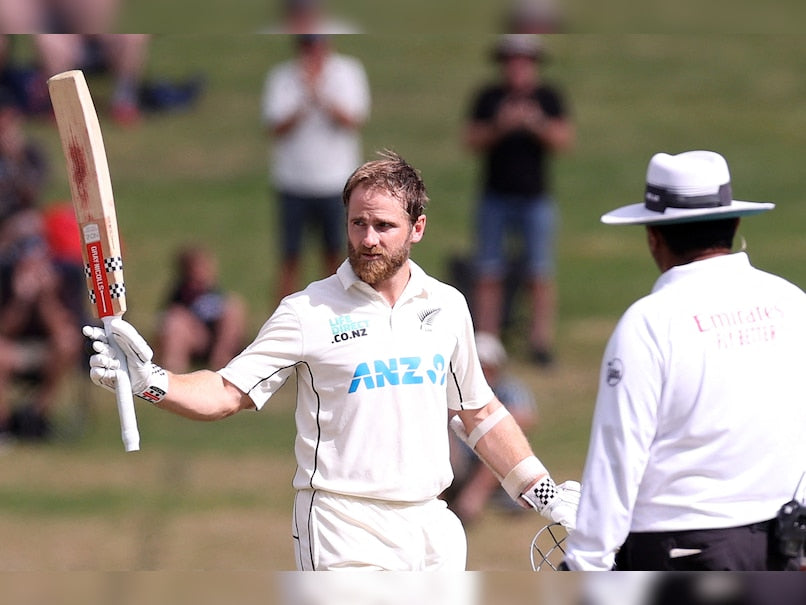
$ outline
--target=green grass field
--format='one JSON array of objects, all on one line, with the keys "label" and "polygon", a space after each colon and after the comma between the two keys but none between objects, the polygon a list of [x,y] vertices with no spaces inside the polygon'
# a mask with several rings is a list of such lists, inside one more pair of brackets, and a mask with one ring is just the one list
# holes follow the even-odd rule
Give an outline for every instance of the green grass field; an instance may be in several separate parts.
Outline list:
[{"label": "green grass field", "polygon": [[[691,33],[739,32],[756,33],[799,33],[804,11],[802,4],[794,0],[769,0],[763,4],[742,0],[714,0],[704,3],[693,0],[679,0],[674,3],[648,0],[639,6],[629,0],[614,0],[602,5],[584,0],[555,0],[552,4],[561,14],[562,33],[608,32]],[[503,8],[510,3],[485,0],[444,0],[437,2],[418,0],[396,3],[379,3],[372,0],[323,0],[322,4],[334,15],[346,19],[361,31],[384,34],[409,35],[413,33],[438,34],[457,32],[474,35],[499,29],[502,25]],[[173,0],[169,3],[158,0],[139,0],[124,3],[118,31],[230,33],[255,32],[269,24],[276,24],[282,15],[283,0]]]},{"label": "green grass field", "polygon": [[[559,320],[558,368],[542,373],[522,361],[518,332],[525,318],[519,315],[513,333],[514,370],[535,389],[542,420],[530,437],[537,452],[558,480],[581,476],[601,352],[612,326],[629,303],[648,292],[658,274],[646,252],[641,228],[604,227],[597,220],[605,210],[641,199],[647,162],[654,152],[705,148],[723,152],[730,165],[737,198],[778,203],[776,211],[747,221],[740,229],[755,265],[806,284],[806,210],[802,198],[802,162],[806,128],[806,47],[801,36],[711,35],[650,36],[562,35],[547,39],[553,58],[544,75],[567,92],[578,131],[578,145],[555,163],[555,187],[563,215],[558,254]],[[292,569],[290,526],[293,426],[293,387],[285,387],[262,413],[240,415],[216,424],[195,424],[139,404],[142,452],[124,454],[111,394],[76,383],[60,408],[64,438],[44,447],[17,446],[0,452],[0,570],[247,570]],[[130,319],[146,337],[153,334],[157,310],[169,280],[172,254],[182,242],[206,241],[221,258],[224,284],[249,300],[251,328],[255,331],[272,310],[276,262],[274,213],[267,175],[268,142],[259,123],[259,98],[266,69],[290,54],[290,40],[271,36],[166,34],[154,36],[148,63],[149,76],[178,78],[199,72],[208,78],[201,104],[188,113],[152,115],[137,129],[120,129],[101,115],[125,251]],[[495,72],[486,59],[492,36],[447,35],[435,36],[362,35],[337,39],[337,47],[364,60],[373,91],[373,113],[364,133],[366,156],[383,147],[394,148],[422,170],[432,198],[426,237],[413,251],[414,259],[436,276],[448,280],[448,259],[473,249],[472,223],[477,160],[459,144],[462,122],[472,90]],[[471,570],[527,570],[530,537],[542,524],[537,516],[506,517],[492,511],[469,530]],[[30,131],[52,151],[53,175],[47,200],[67,199],[69,192],[55,127],[37,122]],[[89,81],[99,109],[104,110],[109,83],[95,78]],[[72,424],[79,410],[88,414],[79,433]],[[318,271],[313,253],[307,266],[311,279]]]}]

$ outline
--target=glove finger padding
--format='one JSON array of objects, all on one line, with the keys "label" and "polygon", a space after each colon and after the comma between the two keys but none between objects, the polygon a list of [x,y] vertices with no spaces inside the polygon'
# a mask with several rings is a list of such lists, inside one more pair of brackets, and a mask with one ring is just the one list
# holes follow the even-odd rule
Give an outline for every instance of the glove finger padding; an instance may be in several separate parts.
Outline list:
[{"label": "glove finger padding", "polygon": [[575,498],[577,505],[581,496],[581,484],[578,482],[573,480],[569,480],[562,483],[557,486],[569,499]]},{"label": "glove finger padding", "polygon": [[120,318],[115,318],[109,322],[111,331],[116,343],[125,354],[129,363],[142,364],[152,361],[153,356],[153,351],[144,339],[131,324]]},{"label": "glove finger padding", "polygon": [[116,371],[120,369],[120,363],[113,350],[109,345],[106,335],[103,329],[92,326],[84,326],[82,330],[83,335],[93,341],[91,346],[95,354],[89,358],[89,362],[90,370],[89,375],[92,382],[97,385],[114,392],[117,384]]},{"label": "glove finger padding", "polygon": [[575,481],[567,481],[556,486],[557,493],[553,500],[547,504],[546,510],[543,514],[552,520],[560,523],[571,531],[575,528],[577,511],[581,495],[581,486],[579,482]]},{"label": "glove finger padding", "polygon": [[117,384],[117,374],[115,370],[112,370],[106,367],[91,367],[89,375],[92,382],[97,385],[102,387],[112,392],[115,392]]},{"label": "glove finger padding", "polygon": [[110,355],[104,352],[100,352],[91,356],[89,360],[90,369],[99,369],[108,370],[112,372],[116,371],[120,369],[120,361],[112,355]]},{"label": "glove finger padding", "polygon": [[82,327],[82,334],[91,340],[100,342],[107,343],[108,341],[107,337],[103,329],[98,327],[88,325]]},{"label": "glove finger padding", "polygon": [[92,349],[98,354],[112,358],[117,360],[117,358],[114,350],[108,343],[99,341],[94,341],[92,344]]},{"label": "glove finger padding", "polygon": [[103,329],[85,325],[83,331],[84,335],[93,340],[92,348],[97,353],[90,358],[90,378],[95,384],[114,391],[117,381],[116,373],[122,366],[120,355],[124,354],[133,394],[152,403],[160,401],[167,394],[168,380],[166,372],[159,366],[152,363],[153,351],[144,339],[131,324],[120,318],[115,318],[109,321],[109,328],[118,352]]}]

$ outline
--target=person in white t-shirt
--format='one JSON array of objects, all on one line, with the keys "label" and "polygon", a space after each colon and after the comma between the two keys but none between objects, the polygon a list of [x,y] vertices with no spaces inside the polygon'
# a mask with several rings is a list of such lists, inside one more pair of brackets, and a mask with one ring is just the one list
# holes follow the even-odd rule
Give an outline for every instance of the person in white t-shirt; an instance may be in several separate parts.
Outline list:
[{"label": "person in white t-shirt", "polygon": [[[449,411],[456,412],[453,427],[494,471],[512,498],[553,520],[572,527],[581,486],[573,480],[556,486],[513,418],[494,395],[481,370],[466,300],[457,290],[428,276],[409,257],[411,246],[420,241],[425,231],[427,194],[419,172],[390,151],[358,168],[347,181],[343,195],[347,216],[348,257],[335,274],[283,299],[252,343],[221,370],[174,375],[151,362],[152,351],[131,325],[118,319],[112,333],[126,354],[134,394],[164,409],[192,419],[213,420],[244,410],[260,409],[289,378],[297,380],[295,500],[293,522],[297,567],[301,570],[356,568],[399,570],[464,570],[466,563],[466,538],[460,521],[438,497],[452,480],[447,429]],[[85,334],[95,341],[90,373],[94,383],[114,389],[116,369],[120,366],[101,329],[86,327]]]},{"label": "person in white t-shirt", "polygon": [[279,204],[278,238],[281,249],[281,263],[277,288],[280,299],[299,288],[301,255],[307,228],[314,230],[320,240],[324,275],[334,272],[343,258],[344,246],[342,188],[346,179],[362,161],[361,128],[369,116],[371,102],[368,80],[362,63],[356,58],[333,52],[331,36],[321,34],[296,35],[296,56],[272,68],[266,76],[262,99],[262,118],[273,144],[270,159],[270,179]]},{"label": "person in white t-shirt", "polygon": [[794,284],[752,266],[745,251],[730,253],[740,217],[772,209],[774,204],[733,200],[727,163],[720,154],[709,151],[691,151],[675,155],[655,154],[648,165],[645,202],[621,207],[601,217],[605,224],[645,224],[649,251],[662,273],[651,293],[632,304],[619,321],[604,353],[583,482],[584,486],[574,531],[569,534],[564,567],[574,570],[646,570],[776,570],[796,567],[796,559],[782,553],[775,529],[778,511],[793,498],[806,465],[806,374],[803,370],[803,344],[806,340],[806,294]]}]

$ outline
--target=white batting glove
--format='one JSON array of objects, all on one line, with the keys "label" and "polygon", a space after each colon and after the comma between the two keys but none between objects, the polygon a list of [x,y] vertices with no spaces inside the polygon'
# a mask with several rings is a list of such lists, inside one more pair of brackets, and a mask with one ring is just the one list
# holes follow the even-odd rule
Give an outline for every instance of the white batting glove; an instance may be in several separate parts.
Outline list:
[{"label": "white batting glove", "polygon": [[525,500],[543,516],[550,521],[560,523],[570,531],[575,529],[577,511],[581,494],[581,484],[576,481],[567,481],[559,485],[555,484],[551,477],[545,476],[522,495]]},{"label": "white batting glove", "polygon": [[[168,392],[168,376],[164,369],[151,362],[154,353],[147,343],[131,324],[120,318],[115,318],[110,323],[112,334],[118,347],[125,355],[133,394],[152,403],[160,402]],[[114,392],[117,384],[117,371],[121,369],[121,364],[103,329],[91,326],[84,326],[82,333],[93,341],[92,348],[96,353],[89,358],[91,382]]]}]

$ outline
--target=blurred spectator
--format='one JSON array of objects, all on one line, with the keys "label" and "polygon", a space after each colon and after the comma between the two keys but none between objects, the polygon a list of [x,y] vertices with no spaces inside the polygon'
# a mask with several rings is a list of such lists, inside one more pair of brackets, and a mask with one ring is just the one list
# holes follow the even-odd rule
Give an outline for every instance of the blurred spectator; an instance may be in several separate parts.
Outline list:
[{"label": "blurred spectator", "polygon": [[87,72],[109,71],[114,77],[114,87],[109,110],[114,120],[123,125],[135,124],[139,118],[138,95],[147,50],[148,36],[144,34],[106,34],[115,30],[122,0],[0,0],[0,25],[4,33],[34,33],[40,67],[39,87],[44,88],[45,80],[51,75],[71,69],[81,69]]},{"label": "blurred spectator", "polygon": [[[33,60],[20,61],[14,58],[15,36],[1,35],[0,40],[0,90],[14,98],[23,113],[30,116],[41,116],[51,113],[51,104],[46,82],[48,70],[57,70],[68,67],[58,63],[46,67],[38,56]],[[137,78],[135,99],[131,89],[134,85],[119,87],[121,97],[129,96],[127,103],[114,104],[115,115],[125,124],[132,123],[138,119],[140,114],[184,109],[192,105],[200,95],[204,87],[204,77],[198,74],[179,81],[172,81],[166,78]],[[75,66],[90,74],[103,73],[109,70],[108,62],[104,56],[97,37],[55,35],[50,39],[74,41],[80,38],[87,52],[82,52],[80,63]],[[47,38],[37,38],[41,41]]]},{"label": "blurred spectator", "polygon": [[0,267],[10,274],[11,267],[32,248],[42,245],[41,219],[37,207],[48,176],[48,163],[43,147],[29,138],[25,130],[24,118],[11,95],[6,92],[0,92]]},{"label": "blurred spectator", "polygon": [[281,12],[280,23],[264,29],[261,33],[312,34],[342,34],[359,33],[358,29],[351,23],[335,16],[331,12],[326,0],[279,0]]},{"label": "blurred spectator", "polygon": [[[454,473],[454,481],[444,495],[450,509],[466,524],[476,520],[493,496],[501,495],[494,500],[510,512],[520,512],[526,510],[519,506],[502,490],[500,482],[474,452],[451,431],[451,460]],[[489,333],[477,332],[475,337],[478,355],[485,378],[495,394],[526,433],[535,427],[538,418],[537,405],[531,392],[525,384],[507,370],[508,357],[504,346],[497,337]]]},{"label": "blurred spectator", "polygon": [[14,60],[14,47],[18,37],[7,35],[0,35],[0,94],[13,100],[22,113],[28,115],[38,115],[50,110],[50,100],[46,84],[37,67],[32,65],[23,65]]},{"label": "blurred spectator", "polygon": [[4,33],[79,33],[94,34],[114,31],[117,25],[117,21],[123,0],[0,0],[0,30]]},{"label": "blurred spectator", "polygon": [[0,223],[17,212],[35,206],[38,202],[47,177],[48,169],[46,154],[41,146],[29,139],[25,131],[25,119],[18,107],[16,100],[9,92],[0,90]]},{"label": "blurred spectator", "polygon": [[80,327],[92,322],[89,313],[85,265],[82,255],[82,245],[79,233],[79,229],[71,201],[56,201],[43,209],[42,215],[45,239],[54,268],[59,275],[61,298]]},{"label": "blurred spectator", "polygon": [[279,225],[282,258],[278,288],[279,298],[298,290],[300,281],[299,268],[304,230],[309,227],[317,229],[323,248],[323,258],[326,274],[334,273],[344,256],[344,210],[341,195],[344,183],[362,159],[360,129],[368,116],[370,108],[370,92],[365,70],[358,59],[332,52],[330,37],[322,35],[298,35],[296,39],[296,57],[273,68],[266,77],[262,101],[262,117],[274,144],[271,176],[279,201],[280,216]]},{"label": "blurred spectator", "polygon": [[44,16],[45,0],[0,0],[0,29],[1,33],[14,34],[31,33],[41,31],[44,21]]},{"label": "blurred spectator", "polygon": [[97,34],[115,31],[122,6],[124,0],[44,0],[47,21],[43,31],[57,33],[72,33]]},{"label": "blurred spectator", "polygon": [[511,0],[505,12],[504,29],[505,33],[520,34],[537,34],[558,33],[562,31],[564,19],[558,0]]},{"label": "blurred spectator", "polygon": [[43,73],[46,78],[57,73],[72,69],[81,69],[87,73],[110,73],[114,81],[112,94],[109,104],[109,112],[114,121],[123,126],[134,125],[140,120],[139,93],[142,80],[149,39],[147,34],[40,34],[35,37]]},{"label": "blurred spectator", "polygon": [[[47,175],[47,164],[44,153],[25,133],[22,115],[8,95],[0,96],[0,432],[11,432],[21,437],[43,438],[48,436],[50,428],[49,415],[67,372],[77,365],[82,340],[75,317],[64,302],[61,277],[52,262],[46,240],[42,213],[38,206]],[[10,398],[9,386],[13,378],[23,375],[34,378],[35,388],[31,399],[14,408]]]},{"label": "blurred spectator", "polygon": [[551,157],[556,152],[568,149],[573,144],[574,130],[568,118],[564,99],[559,90],[542,82],[539,68],[546,54],[538,36],[526,34],[509,34],[499,37],[492,56],[502,72],[500,81],[484,86],[474,97],[464,139],[467,146],[481,156],[483,164],[480,200],[477,217],[477,277],[472,303],[477,329],[500,336],[503,317],[504,284],[508,270],[516,262],[507,257],[509,239],[517,241],[521,248],[520,282],[529,286],[531,323],[528,338],[531,358],[540,365],[547,366],[553,362],[554,330],[556,298],[554,275],[554,240],[557,216],[556,203],[552,196],[548,168]]},{"label": "blurred spectator", "polygon": [[12,342],[0,336],[0,447],[4,446],[12,436],[11,431],[11,419],[12,407],[9,401],[9,393],[11,377],[23,371],[25,363],[23,356],[14,346]]},{"label": "blurred spectator", "polygon": [[220,369],[242,349],[245,341],[246,315],[245,305],[237,295],[225,292],[218,286],[218,262],[208,249],[198,245],[184,247],[176,256],[176,278],[165,310],[160,320],[158,348],[165,367],[174,372],[186,372],[196,362]]},{"label": "blurred spectator", "polygon": [[[43,240],[39,240],[41,245],[35,245],[33,240],[29,240],[30,245],[19,251],[10,263],[6,257],[0,268],[0,338],[4,363],[0,364],[0,432],[8,432],[20,438],[44,439],[50,436],[52,410],[65,378],[72,369],[76,368],[80,357],[82,341],[77,320],[62,301],[59,276],[51,263]],[[29,401],[21,402],[15,409],[9,399],[9,385],[13,378],[24,375],[33,379],[35,390]]]}]

